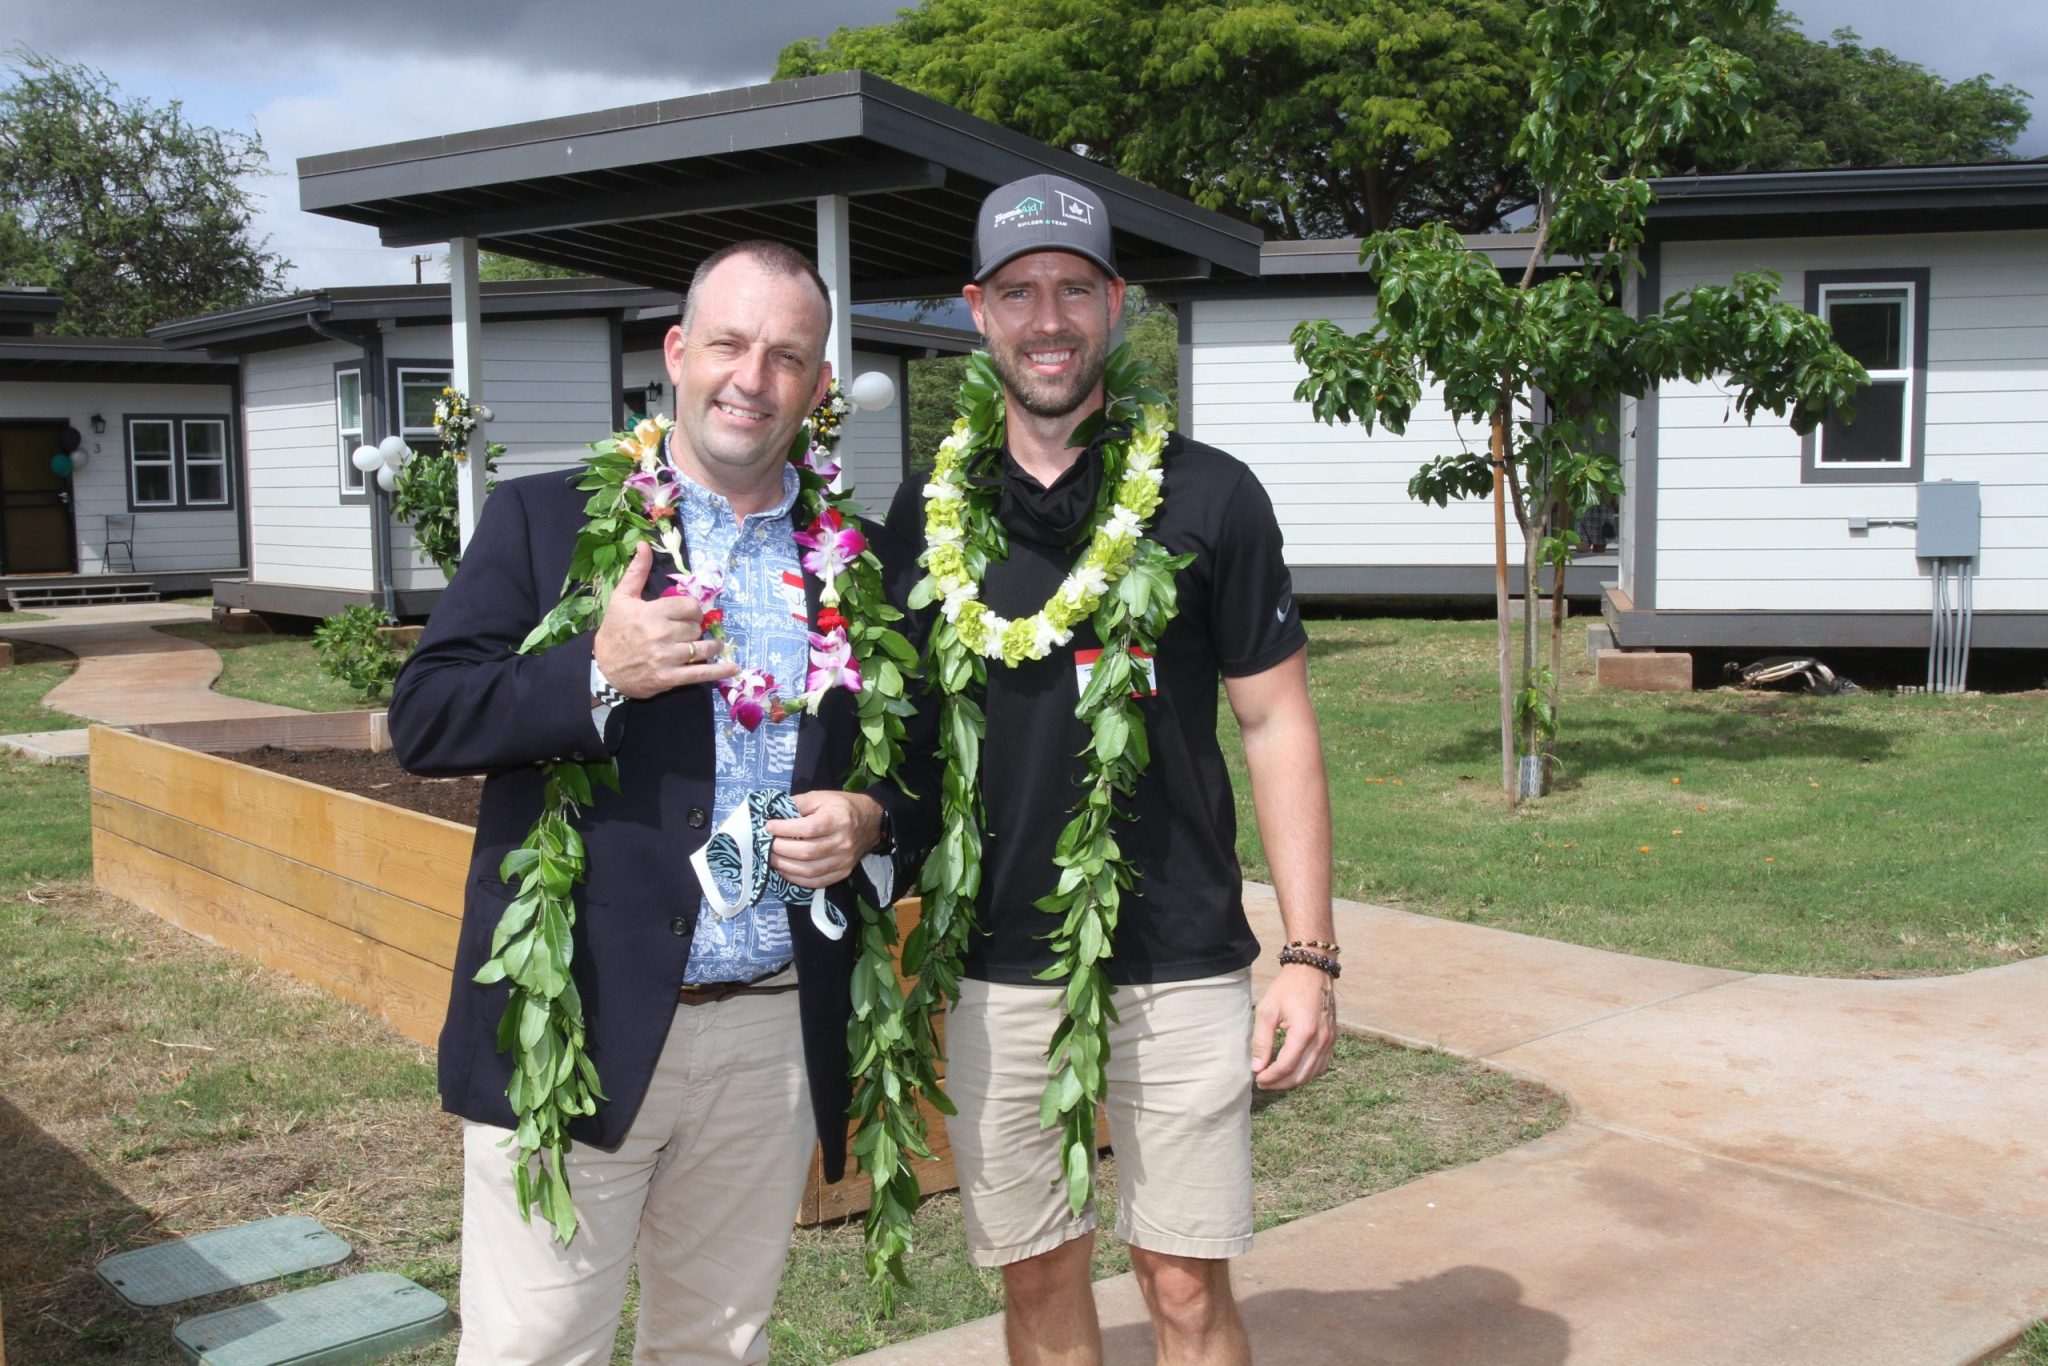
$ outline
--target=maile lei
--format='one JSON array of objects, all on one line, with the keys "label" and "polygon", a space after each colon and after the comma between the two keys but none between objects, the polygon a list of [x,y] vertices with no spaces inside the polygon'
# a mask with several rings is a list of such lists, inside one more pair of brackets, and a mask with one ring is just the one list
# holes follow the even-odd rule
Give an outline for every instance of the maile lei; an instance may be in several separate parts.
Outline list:
[{"label": "maile lei", "polygon": [[1044,658],[1088,623],[1102,649],[1075,711],[1090,732],[1079,800],[1055,847],[1057,882],[1036,904],[1058,920],[1048,937],[1057,960],[1039,977],[1065,983],[1061,1019],[1051,1039],[1041,1127],[1060,1126],[1062,1163],[1070,1207],[1078,1214],[1091,1197],[1096,1109],[1106,1090],[1107,1027],[1116,1017],[1106,972],[1123,895],[1137,874],[1112,827],[1150,757],[1142,711],[1134,698],[1149,690],[1145,666],[1176,609],[1175,575],[1194,557],[1172,554],[1145,534],[1163,495],[1162,451],[1171,425],[1165,399],[1148,382],[1149,367],[1125,345],[1112,352],[1104,369],[1106,405],[1072,434],[1071,445],[1099,441],[1102,473],[1085,552],[1040,611],[1007,621],[982,602],[979,588],[990,563],[1008,557],[1007,535],[995,512],[1005,407],[1000,382],[986,354],[971,356],[960,402],[962,416],[940,448],[925,495],[926,573],[909,604],[939,606],[927,650],[927,670],[941,695],[942,832],[920,881],[924,917],[905,945],[904,971],[918,977],[908,1014],[921,1023],[956,991],[979,883],[984,813],[977,781],[986,720],[978,702],[990,668]]},{"label": "maile lei", "polygon": [[[586,1052],[582,1005],[570,973],[575,887],[584,880],[585,850],[574,820],[592,801],[595,783],[619,789],[615,764],[546,762],[543,807],[527,839],[502,860],[501,875],[518,888],[494,933],[491,957],[475,977],[479,983],[511,983],[497,1043],[514,1058],[508,1097],[517,1123],[509,1146],[522,1218],[537,1204],[562,1243],[570,1242],[579,1226],[563,1164],[572,1120],[593,1113],[602,1094],[599,1073]],[[900,763],[907,714],[906,673],[917,665],[915,651],[891,624],[902,616],[885,598],[879,562],[859,532],[848,497],[831,489],[832,452],[847,405],[835,386],[791,449],[801,485],[795,512],[806,567],[821,579],[823,610],[810,637],[811,667],[804,692],[786,700],[767,675],[722,689],[732,721],[749,726],[798,706],[813,708],[834,688],[856,693],[859,728],[846,787],[857,790],[889,775]],[[707,604],[707,620],[716,625],[717,571],[708,565],[692,572],[676,519],[677,483],[663,451],[668,422],[652,419],[594,444],[577,488],[590,494],[561,599],[519,647],[521,654],[545,651],[597,627],[606,604],[641,542],[650,541],[676,566],[670,593],[690,592]],[[895,930],[886,913],[863,904],[864,945],[880,922]]]}]

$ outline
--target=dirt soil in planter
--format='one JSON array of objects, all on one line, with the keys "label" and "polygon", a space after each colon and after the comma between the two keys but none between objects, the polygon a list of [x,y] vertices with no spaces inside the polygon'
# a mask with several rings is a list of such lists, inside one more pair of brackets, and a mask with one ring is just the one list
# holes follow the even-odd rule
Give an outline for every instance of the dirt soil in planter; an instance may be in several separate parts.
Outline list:
[{"label": "dirt soil in planter", "polygon": [[307,750],[265,746],[247,750],[225,753],[220,757],[474,827],[481,799],[482,776],[427,778],[405,772],[391,752],[340,748]]}]

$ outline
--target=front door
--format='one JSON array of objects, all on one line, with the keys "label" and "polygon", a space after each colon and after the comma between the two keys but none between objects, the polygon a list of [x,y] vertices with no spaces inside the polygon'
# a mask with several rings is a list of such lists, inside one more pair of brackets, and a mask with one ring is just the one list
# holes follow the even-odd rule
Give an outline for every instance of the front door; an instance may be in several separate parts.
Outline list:
[{"label": "front door", "polygon": [[57,475],[50,462],[61,453],[65,422],[0,423],[0,574],[75,573],[77,564],[69,477]]}]

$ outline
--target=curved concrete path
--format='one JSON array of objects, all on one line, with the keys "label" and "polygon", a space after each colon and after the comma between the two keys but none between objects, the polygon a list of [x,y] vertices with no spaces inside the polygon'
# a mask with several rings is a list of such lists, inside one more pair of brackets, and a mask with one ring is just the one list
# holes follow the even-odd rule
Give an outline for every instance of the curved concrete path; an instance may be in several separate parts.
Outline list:
[{"label": "curved concrete path", "polygon": [[[43,698],[45,707],[102,723],[121,726],[191,720],[219,720],[295,714],[295,709],[225,696],[211,690],[223,667],[219,653],[205,646],[152,629],[157,625],[210,620],[208,609],[162,602],[38,609],[49,621],[0,623],[0,637],[46,644],[77,656],[79,663],[71,675]],[[39,758],[82,757],[86,751],[86,730],[82,728],[0,738]]]},{"label": "curved concrete path", "polygon": [[[1531,1145],[1263,1233],[1234,1272],[1258,1360],[1298,1366],[1736,1363],[1775,1366],[1970,1363],[1997,1352],[2048,1308],[2048,958],[1946,978],[1874,981],[1751,975],[1643,959],[1354,903],[1337,904],[1338,939],[1348,947],[1339,1005],[1347,1029],[1487,1061],[1565,1092],[1575,1108],[1571,1123]],[[878,1366],[976,1366],[1003,1361],[1000,1319],[990,1318],[857,1359]],[[1150,1363],[1153,1342],[1136,1285],[1127,1275],[1097,1284],[1109,1363]],[[1247,887],[1255,926],[1267,944],[1283,939],[1268,888]]]}]

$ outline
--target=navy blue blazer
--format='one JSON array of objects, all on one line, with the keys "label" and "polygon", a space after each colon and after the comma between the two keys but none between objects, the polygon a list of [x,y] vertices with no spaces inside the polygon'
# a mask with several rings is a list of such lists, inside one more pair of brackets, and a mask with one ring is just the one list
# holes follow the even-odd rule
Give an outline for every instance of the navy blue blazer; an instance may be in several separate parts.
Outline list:
[{"label": "navy blue blazer", "polygon": [[[590,709],[591,633],[532,657],[514,651],[560,596],[587,496],[573,488],[581,470],[507,480],[492,493],[459,571],[442,596],[394,689],[388,717],[394,749],[406,768],[422,774],[486,774],[448,1013],[438,1046],[443,1108],[466,1118],[510,1128],[510,1057],[497,1048],[497,1029],[510,986],[473,982],[513,888],[498,876],[503,855],[523,842],[542,805],[541,761],[616,756],[621,791],[602,788],[576,823],[587,847],[587,883],[578,890],[572,969],[605,1099],[569,1129],[574,1140],[615,1149],[644,1099],[675,1011],[701,897],[688,857],[712,835],[714,689],[690,686],[613,709],[601,742]],[[791,916],[805,1057],[826,1180],[841,1177],[851,1090],[847,1036],[859,920],[850,884],[828,892],[847,918],[850,933],[835,942],[817,933],[806,910]],[[928,714],[919,716],[903,782],[867,789],[889,812],[896,839],[896,889],[908,890],[936,835],[937,801],[909,798],[937,792]],[[835,689],[815,716],[800,719],[793,789],[841,788],[858,726],[854,695]],[[912,556],[878,527],[868,526],[892,598],[900,604],[917,572]],[[819,609],[819,582],[805,574],[812,619]]]}]

